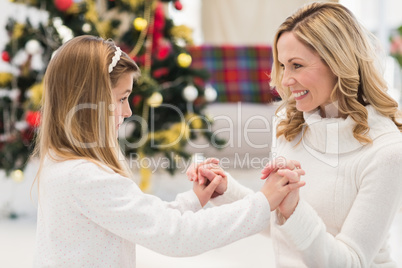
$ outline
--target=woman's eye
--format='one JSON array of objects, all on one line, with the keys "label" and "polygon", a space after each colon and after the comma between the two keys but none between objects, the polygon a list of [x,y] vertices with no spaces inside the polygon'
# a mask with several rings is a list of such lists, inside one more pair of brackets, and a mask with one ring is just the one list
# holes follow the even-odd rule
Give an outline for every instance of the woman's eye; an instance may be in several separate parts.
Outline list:
[{"label": "woman's eye", "polygon": [[294,68],[297,69],[303,66],[299,64],[294,64]]},{"label": "woman's eye", "polygon": [[128,98],[126,97],[125,97],[121,99],[120,102],[122,103]]}]

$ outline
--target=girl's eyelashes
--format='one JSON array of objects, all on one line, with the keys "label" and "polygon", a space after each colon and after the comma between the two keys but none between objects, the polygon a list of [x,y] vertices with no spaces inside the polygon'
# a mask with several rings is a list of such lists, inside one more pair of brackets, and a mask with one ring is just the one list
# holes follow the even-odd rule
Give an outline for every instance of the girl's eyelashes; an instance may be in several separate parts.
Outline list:
[{"label": "girl's eyelashes", "polygon": [[127,97],[123,97],[125,98],[120,99],[121,104],[122,103],[126,100],[127,100]]}]

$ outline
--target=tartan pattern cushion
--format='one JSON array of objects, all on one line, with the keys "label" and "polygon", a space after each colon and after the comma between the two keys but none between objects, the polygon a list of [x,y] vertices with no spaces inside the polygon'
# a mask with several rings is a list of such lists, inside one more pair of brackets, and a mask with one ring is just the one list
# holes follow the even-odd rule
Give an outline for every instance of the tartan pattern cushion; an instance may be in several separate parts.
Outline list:
[{"label": "tartan pattern cushion", "polygon": [[217,102],[245,102],[268,103],[278,98],[276,91],[271,88],[269,84],[270,75],[272,63],[272,51],[270,46],[194,46],[188,48],[192,58],[192,67],[197,68],[204,68],[209,72],[210,76],[209,82],[218,92]]}]

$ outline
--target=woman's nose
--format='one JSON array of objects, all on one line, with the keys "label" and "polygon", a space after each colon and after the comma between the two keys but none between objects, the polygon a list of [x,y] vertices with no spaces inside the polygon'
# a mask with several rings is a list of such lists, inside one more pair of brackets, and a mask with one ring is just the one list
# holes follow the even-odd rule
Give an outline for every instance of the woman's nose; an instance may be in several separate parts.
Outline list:
[{"label": "woman's nose", "polygon": [[288,87],[293,86],[296,82],[296,80],[288,73],[290,72],[284,71],[283,73],[282,82],[282,86],[284,87]]}]

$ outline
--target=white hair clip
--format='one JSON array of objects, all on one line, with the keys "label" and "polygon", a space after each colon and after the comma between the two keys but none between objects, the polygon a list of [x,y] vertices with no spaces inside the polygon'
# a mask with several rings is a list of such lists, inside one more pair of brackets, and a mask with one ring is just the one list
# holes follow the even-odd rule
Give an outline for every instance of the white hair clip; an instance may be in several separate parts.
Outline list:
[{"label": "white hair clip", "polygon": [[122,52],[120,48],[120,47],[115,46],[117,47],[116,48],[115,54],[112,59],[112,61],[109,66],[108,68],[108,72],[110,73],[112,72],[114,67],[115,67],[117,63],[120,59]]}]

